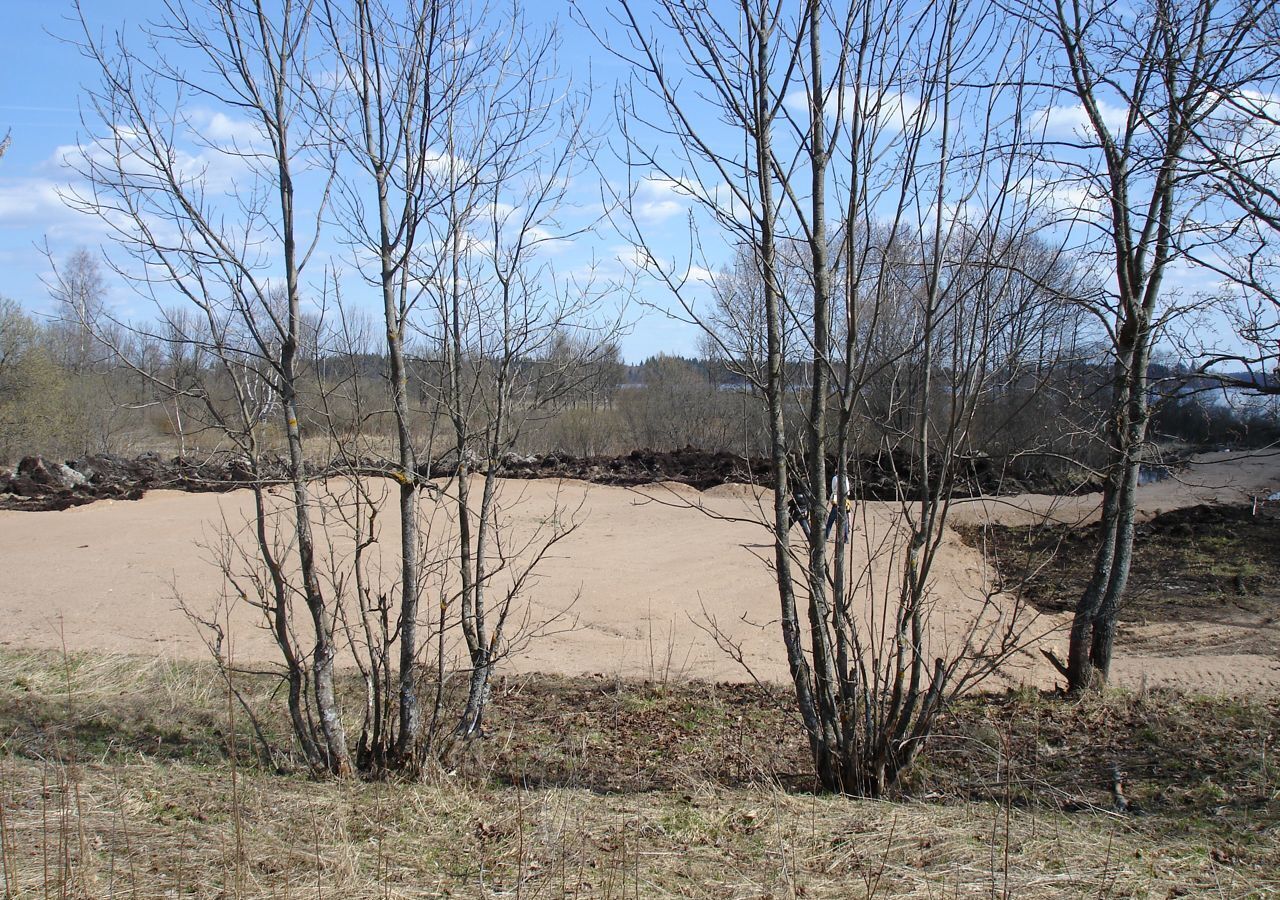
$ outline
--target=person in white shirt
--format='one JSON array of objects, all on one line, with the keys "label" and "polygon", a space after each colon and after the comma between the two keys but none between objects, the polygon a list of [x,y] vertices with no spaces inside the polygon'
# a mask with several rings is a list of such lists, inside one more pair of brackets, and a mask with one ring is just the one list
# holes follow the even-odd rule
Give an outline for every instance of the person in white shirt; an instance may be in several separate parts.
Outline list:
[{"label": "person in white shirt", "polygon": [[[853,501],[850,482],[846,474],[841,472],[834,475],[831,482],[830,501],[830,511],[825,524],[824,539],[829,539],[833,527],[838,520],[841,524],[841,533],[844,539],[848,540],[851,528],[851,517],[853,506]],[[840,506],[841,493],[844,497],[843,511]]]}]

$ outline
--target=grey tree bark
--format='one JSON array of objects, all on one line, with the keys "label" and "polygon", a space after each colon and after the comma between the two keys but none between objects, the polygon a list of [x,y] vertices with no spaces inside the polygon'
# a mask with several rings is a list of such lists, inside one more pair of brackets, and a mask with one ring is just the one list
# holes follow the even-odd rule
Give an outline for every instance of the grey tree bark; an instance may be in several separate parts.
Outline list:
[{"label": "grey tree bark", "polygon": [[[1271,3],[1218,4],[1209,0],[1152,0],[1137,10],[1121,12],[1108,3],[1055,1],[1052,5],[1030,4],[1021,13],[1052,37],[1065,94],[1078,102],[1088,123],[1071,145],[1052,154],[1071,184],[1083,184],[1102,202],[1102,212],[1084,211],[1083,219],[1092,230],[1089,247],[1114,270],[1113,282],[1087,303],[1105,333],[1112,364],[1111,393],[1105,430],[1108,456],[1098,542],[1091,578],[1076,607],[1064,672],[1073,693],[1092,689],[1110,677],[1117,619],[1131,568],[1137,483],[1151,416],[1148,375],[1153,347],[1163,329],[1188,308],[1166,302],[1161,288],[1170,265],[1185,257],[1183,246],[1198,226],[1187,217],[1203,172],[1192,151],[1196,135],[1212,123],[1224,104],[1266,74],[1255,38]],[[1120,109],[1112,116],[1108,104]]]},{"label": "grey tree bark", "polygon": [[[341,776],[353,770],[335,689],[335,610],[320,578],[299,398],[303,268],[316,237],[300,247],[296,207],[295,163],[304,151],[295,145],[295,134],[304,127],[302,93],[308,78],[304,48],[313,25],[309,4],[292,0],[216,0],[199,7],[174,2],[148,35],[157,46],[190,49],[207,69],[197,78],[179,67],[180,52],[169,58],[152,47],[144,58],[118,34],[113,46],[102,42],[82,11],[83,48],[103,77],[90,102],[105,131],[81,152],[76,164],[90,188],[65,198],[72,206],[103,219],[124,250],[143,265],[139,279],[159,294],[171,290],[197,310],[208,326],[201,343],[224,371],[232,396],[219,400],[206,386],[196,389],[212,419],[246,453],[250,470],[260,474],[263,461],[259,432],[265,416],[275,411],[284,439],[291,504],[289,523],[296,555],[297,581],[270,534],[275,525],[259,480],[255,485],[257,555],[270,577],[255,580],[256,601],[271,622],[284,658],[291,716],[299,742],[312,765]],[[251,124],[262,144],[261,148],[230,147],[220,151],[244,161],[256,190],[247,192],[230,218],[207,186],[207,174],[186,170],[181,141],[192,139],[182,112],[169,107],[188,89],[214,103],[228,102]],[[309,610],[312,645],[309,654],[300,653],[290,608],[296,590]],[[272,235],[279,265],[265,266],[255,246],[264,232]],[[180,237],[160,236],[161,227],[172,229]],[[319,719],[313,728],[307,709]]]},{"label": "grey tree bark", "polygon": [[[976,398],[986,383],[975,375],[993,339],[989,319],[968,310],[988,308],[953,285],[953,271],[978,271],[1000,243],[994,236],[1020,224],[1014,211],[994,213],[972,229],[972,264],[956,257],[953,247],[964,227],[941,227],[940,209],[975,189],[974,170],[1006,181],[1015,177],[979,144],[955,150],[945,137],[950,117],[945,103],[961,70],[976,83],[980,54],[965,46],[983,13],[957,4],[926,13],[927,27],[896,3],[804,4],[794,17],[779,4],[746,0],[735,5],[736,27],[696,3],[666,0],[653,13],[623,0],[615,22],[626,40],[605,32],[600,40],[634,69],[620,109],[627,154],[637,171],[666,178],[706,214],[691,242],[695,252],[723,237],[762,290],[767,356],[757,387],[768,408],[774,496],[767,524],[773,534],[782,639],[818,782],[827,790],[879,795],[891,787],[919,751],[946,699],[987,672],[1016,642],[1017,629],[987,631],[975,622],[969,650],[951,659],[930,659],[926,645],[931,565],[939,546],[957,467],[950,459],[965,449]],[[852,448],[865,438],[861,393],[870,375],[896,368],[910,371],[915,392],[896,391],[889,409],[906,415],[900,442],[911,447],[917,473],[904,473],[904,496],[922,496],[916,513],[902,505],[902,552],[891,541],[869,549],[868,558],[892,572],[893,589],[870,563],[851,565],[850,537],[837,528],[833,548],[822,528],[830,499],[842,505],[857,489],[838,478],[829,497],[830,456],[845,469]],[[724,348],[744,345],[746,338],[717,333],[716,312],[706,315],[688,288],[688,274],[663,262],[647,241],[642,215],[630,215],[626,235],[650,262],[646,272],[672,290],[687,317],[707,325],[709,340]],[[908,320],[901,345],[886,345],[888,310],[900,274],[884,263],[896,242],[905,245]],[[856,296],[854,268],[880,273],[867,314],[850,299],[840,335],[833,328],[833,298]],[[888,246],[870,241],[864,257],[844,252],[872,219],[894,208],[903,227],[892,230]],[[788,494],[797,479],[810,501],[807,540],[799,550],[792,546]],[[649,107],[634,99],[643,93],[662,107],[662,120],[651,127],[676,144],[654,150],[643,128]],[[954,151],[972,164],[968,179],[952,176],[946,166]],[[935,209],[932,220],[911,219],[910,210]],[[932,387],[940,369],[949,373],[945,390]],[[703,124],[713,120],[736,131],[728,136]],[[945,427],[934,428],[935,407],[943,407]],[[942,477],[924,475],[943,459]],[[905,112],[908,89],[911,102],[926,112]]]}]

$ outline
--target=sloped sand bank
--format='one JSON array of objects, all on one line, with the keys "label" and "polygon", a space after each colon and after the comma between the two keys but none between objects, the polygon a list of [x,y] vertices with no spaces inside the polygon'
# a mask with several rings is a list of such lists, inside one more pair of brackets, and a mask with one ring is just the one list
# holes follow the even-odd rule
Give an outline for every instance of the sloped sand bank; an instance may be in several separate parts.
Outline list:
[{"label": "sloped sand bank", "polygon": [[[747,677],[706,632],[711,619],[737,644],[757,677],[778,680],[787,678],[777,627],[777,599],[769,566],[773,549],[761,521],[761,491],[732,484],[702,492],[683,485],[652,485],[631,489],[564,481],[504,481],[504,515],[517,537],[573,520],[580,525],[544,559],[519,618],[536,635],[510,665],[513,670],[615,674],[652,678],[692,677],[736,681]],[[251,510],[249,493],[202,494],[156,491],[137,502],[107,501],[59,512],[0,512],[0,643],[15,646],[60,647],[201,658],[207,651],[194,625],[178,607],[177,597],[204,614],[224,595],[224,581],[215,562],[224,531],[241,532]],[[1115,674],[1121,683],[1175,685],[1214,692],[1280,691],[1280,660],[1200,643],[1192,655],[1178,655],[1152,642],[1119,655]],[[1230,502],[1280,489],[1280,455],[1218,454],[1201,458],[1178,478],[1142,488],[1141,508],[1146,515],[1207,501]],[[955,647],[974,617],[1004,615],[1006,603],[984,604],[991,575],[981,554],[950,533],[933,572],[936,597],[929,630],[935,648]],[[1084,522],[1096,515],[1098,497],[1024,496],[958,503],[953,514],[957,524],[1032,522],[1046,515],[1063,522]],[[867,503],[860,509],[853,543],[855,558],[881,557],[897,544],[898,509],[887,503]],[[250,610],[237,610],[234,653],[240,661],[273,658],[273,644]],[[1053,674],[1034,651],[1010,661],[999,681],[1050,685]],[[1061,651],[1063,617],[1040,616],[1028,628]],[[425,504],[423,521],[432,535],[444,534],[450,504]],[[389,514],[382,540],[390,548],[398,539]],[[864,604],[864,621],[879,622],[879,604]],[[428,537],[428,546],[443,555],[448,547]],[[348,552],[340,540],[332,552]]]}]

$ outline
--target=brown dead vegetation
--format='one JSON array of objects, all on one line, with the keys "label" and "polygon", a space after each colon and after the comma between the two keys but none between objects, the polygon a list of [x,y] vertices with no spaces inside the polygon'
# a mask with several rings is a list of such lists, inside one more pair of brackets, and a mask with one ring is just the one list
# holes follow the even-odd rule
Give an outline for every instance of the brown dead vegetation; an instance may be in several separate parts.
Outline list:
[{"label": "brown dead vegetation", "polygon": [[[1273,759],[1280,712],[1277,702],[1202,699],[1170,693],[1114,694],[1067,704],[1029,692],[966,699],[941,722],[935,750],[891,804],[809,794],[806,760],[785,691],[737,685],[527,677],[507,680],[495,691],[491,737],[422,783],[314,781],[290,762],[286,723],[263,719],[264,733],[281,742],[270,768],[259,761],[243,709],[231,721],[211,667],[121,656],[5,653],[0,655],[0,797],[4,812],[4,883],[10,895],[93,896],[346,896],[810,897],[967,895],[1074,896],[1085,894],[1164,897],[1211,890],[1223,896],[1262,896],[1280,888],[1272,863],[1280,846],[1280,770]],[[245,675],[236,682],[252,708],[265,708],[272,683]],[[1113,772],[1120,771],[1128,810],[1117,813]]]}]

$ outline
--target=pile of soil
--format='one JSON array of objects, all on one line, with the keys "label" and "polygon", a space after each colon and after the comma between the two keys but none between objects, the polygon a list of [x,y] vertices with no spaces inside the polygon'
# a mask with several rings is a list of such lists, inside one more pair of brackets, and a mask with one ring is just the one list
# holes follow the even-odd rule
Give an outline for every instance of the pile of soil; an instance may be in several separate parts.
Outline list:
[{"label": "pile of soil", "polygon": [[[138,499],[151,488],[213,493],[235,489],[255,480],[244,459],[227,454],[198,462],[177,457],[167,460],[152,452],[130,459],[103,452],[60,463],[37,456],[24,458],[14,472],[0,467],[0,509],[47,511],[64,509],[104,499]],[[770,461],[763,457],[746,457],[722,451],[712,452],[688,446],[677,450],[640,449],[625,455],[580,457],[556,453],[522,456],[510,454],[502,460],[497,474],[515,479],[574,479],[596,484],[630,487],[661,482],[675,482],[702,490],[726,484],[770,484]],[[1097,485],[1070,483],[1049,471],[1027,470],[1014,475],[988,457],[965,460],[955,495],[963,497],[1037,493],[1078,493],[1095,489]],[[909,457],[901,452],[858,458],[855,490],[860,499],[893,500],[901,493],[911,497],[918,492],[919,479]],[[265,482],[276,483],[287,479],[287,464],[281,459],[263,461],[257,477]],[[438,459],[418,469],[425,478],[447,477],[456,471],[456,459]],[[357,466],[362,475],[387,472],[386,464],[372,461]],[[309,474],[316,477],[349,470],[331,466],[309,467]]]},{"label": "pile of soil", "polygon": [[[710,452],[687,446],[681,450],[665,451],[643,449],[621,456],[576,457],[554,453],[545,455],[509,456],[503,460],[499,471],[503,477],[533,479],[549,478],[581,480],[596,484],[623,486],[635,486],[665,481],[681,483],[702,490],[728,483],[770,483],[770,462],[764,458],[748,458],[725,452]],[[438,465],[432,476],[451,474]]]},{"label": "pile of soil", "polygon": [[[543,456],[510,456],[503,460],[500,475],[510,478],[571,478],[597,484],[633,486],[669,480],[703,490],[725,484],[771,484],[771,461],[765,457],[745,457],[723,451],[711,452],[688,446],[679,450],[663,451],[642,448],[624,456],[600,456],[580,458],[554,453]],[[1098,490],[1097,483],[1072,481],[1046,468],[1025,467],[1016,474],[989,457],[975,457],[961,462],[955,495],[960,497],[991,496],[1030,493],[1076,494]],[[898,451],[860,457],[852,463],[856,470],[855,491],[860,500],[895,500],[901,493],[911,498],[918,497],[920,479],[915,465],[907,453]],[[434,477],[450,474],[450,468],[438,464],[429,473]],[[936,478],[941,465],[931,465],[931,477]],[[835,471],[836,459],[828,458],[828,471]]]},{"label": "pile of soil", "polygon": [[[232,490],[254,480],[244,460],[230,456],[202,462],[195,462],[176,457],[167,461],[155,453],[144,453],[132,459],[101,452],[62,462],[51,461],[39,456],[24,457],[14,471],[0,468],[0,509],[39,511],[60,510],[104,499],[139,500],[148,489],[169,489],[196,492]],[[272,463],[268,476],[282,477],[285,472],[283,463]]]}]

